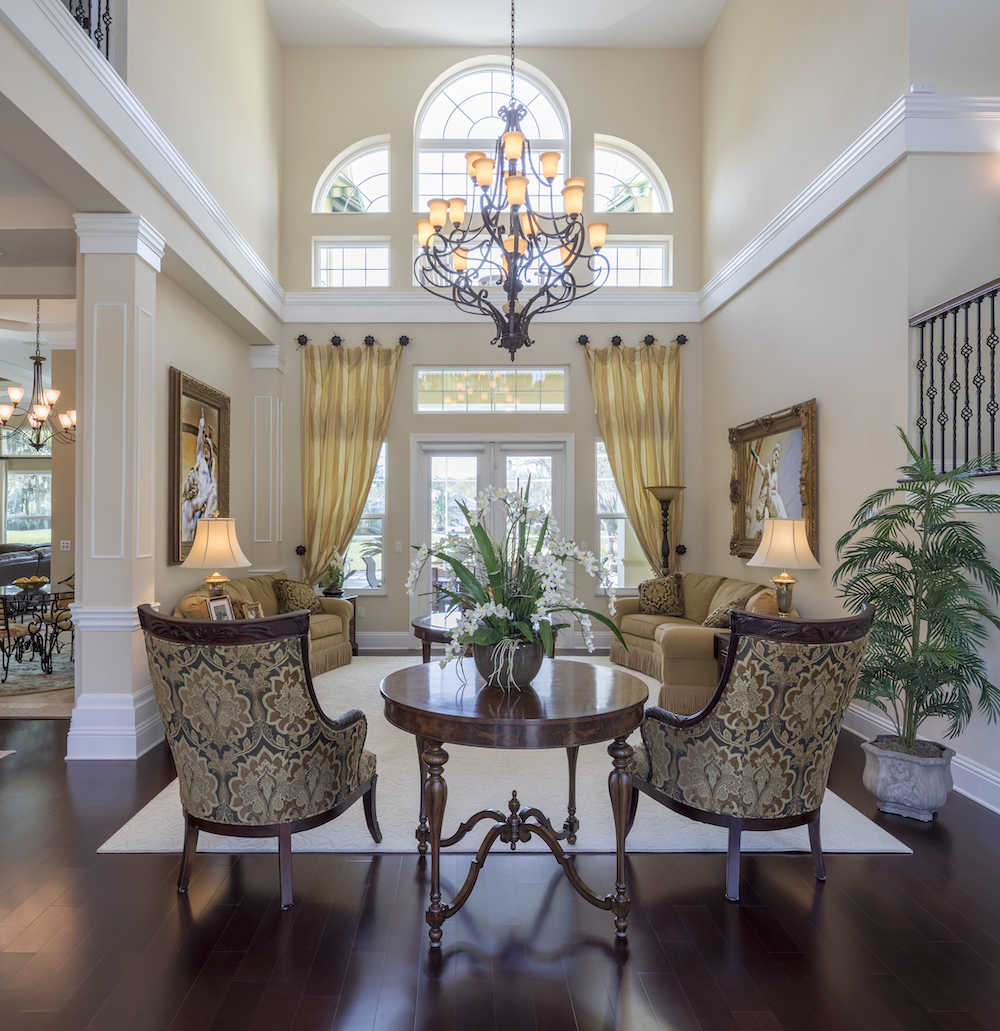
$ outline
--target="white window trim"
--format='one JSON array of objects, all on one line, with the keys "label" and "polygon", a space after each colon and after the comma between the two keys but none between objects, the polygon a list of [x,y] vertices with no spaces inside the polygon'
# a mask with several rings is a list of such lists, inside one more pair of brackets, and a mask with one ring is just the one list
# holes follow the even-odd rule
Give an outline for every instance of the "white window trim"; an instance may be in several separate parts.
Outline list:
[{"label": "white window trim", "polygon": [[[312,264],[311,273],[311,282],[314,289],[342,292],[346,289],[360,291],[364,293],[371,291],[383,291],[390,288],[392,279],[392,256],[391,237],[367,235],[363,236],[327,236],[312,236],[311,260]],[[319,286],[319,250],[323,245],[346,246],[386,246],[389,250],[388,275],[389,281],[385,287],[355,287],[347,288]]]},{"label": "white window trim", "polygon": [[334,174],[350,161],[376,150],[389,149],[389,192],[389,210],[391,210],[392,165],[391,160],[390,135],[386,134],[366,138],[355,143],[336,156],[325,169],[317,182],[312,199],[311,212],[315,214],[333,215],[352,214],[360,214],[356,212],[329,212],[324,210],[324,202]]},{"label": "white window trim", "polygon": [[[614,136],[594,133],[594,147],[617,151],[635,161],[649,174],[650,178],[661,193],[661,198],[664,208],[663,212],[617,212],[614,214],[633,215],[638,214],[651,215],[674,213],[672,194],[666,179],[656,162],[642,149],[628,141]],[[607,212],[595,212],[595,214],[607,214]],[[590,197],[592,204],[594,195]]]},{"label": "white window trim", "polygon": [[609,246],[621,247],[630,246],[648,246],[663,245],[665,249],[664,264],[664,283],[658,287],[645,287],[635,286],[621,287],[608,285],[601,288],[603,290],[634,290],[642,292],[673,287],[673,236],[660,234],[626,235],[609,234],[606,241]]},{"label": "white window trim", "polygon": [[[412,184],[414,213],[420,213],[418,177],[420,151],[456,150],[464,154],[470,150],[480,149],[490,155],[496,146],[496,139],[482,140],[420,140],[419,128],[428,107],[437,94],[451,82],[473,71],[493,69],[510,72],[510,57],[498,55],[490,55],[465,60],[453,65],[436,78],[426,89],[417,106],[413,124],[413,169]],[[543,140],[530,139],[532,152],[539,155],[545,150],[565,150],[563,174],[569,177],[572,149],[571,120],[568,105],[555,83],[536,67],[516,58],[514,72],[532,83],[548,96],[564,125],[565,139]]]},{"label": "white window trim", "polygon": [[[604,443],[603,437],[597,435],[594,439],[594,456],[595,460],[594,473],[595,540],[595,544],[592,550],[599,561],[600,557],[601,523],[603,519],[623,519],[629,524],[629,518],[624,509],[620,512],[604,512],[597,509],[597,445]],[[638,587],[620,586],[615,585],[615,597],[638,597]],[[602,587],[599,578],[594,578],[594,598],[606,598],[606,590]]]}]

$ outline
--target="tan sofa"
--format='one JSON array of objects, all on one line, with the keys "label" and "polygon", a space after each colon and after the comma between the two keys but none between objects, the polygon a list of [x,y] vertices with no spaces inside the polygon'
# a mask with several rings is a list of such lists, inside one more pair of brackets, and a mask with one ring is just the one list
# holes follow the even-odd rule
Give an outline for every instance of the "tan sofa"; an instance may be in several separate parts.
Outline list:
[{"label": "tan sofa", "polygon": [[[311,673],[318,674],[351,662],[352,653],[349,632],[353,610],[352,603],[342,599],[320,597],[324,612],[310,614],[309,663]],[[278,573],[230,580],[224,585],[224,591],[229,596],[261,604],[264,616],[278,615],[278,605],[272,584],[276,579],[290,579],[283,571]],[[209,595],[210,587],[203,585],[194,591],[184,596],[174,609],[173,617],[193,619],[208,618],[203,599]]]},{"label": "tan sofa", "polygon": [[753,587],[758,589],[746,605],[746,610],[764,615],[777,615],[776,591],[760,584],[718,576],[692,572],[683,574],[685,612],[683,618],[639,613],[639,598],[622,598],[617,600],[614,620],[628,646],[628,651],[616,639],[612,642],[610,657],[612,661],[659,679],[662,683],[658,704],[670,711],[687,713],[697,711],[709,702],[717,684],[717,663],[713,653],[714,636],[720,629],[701,626],[711,611],[740,597]]}]

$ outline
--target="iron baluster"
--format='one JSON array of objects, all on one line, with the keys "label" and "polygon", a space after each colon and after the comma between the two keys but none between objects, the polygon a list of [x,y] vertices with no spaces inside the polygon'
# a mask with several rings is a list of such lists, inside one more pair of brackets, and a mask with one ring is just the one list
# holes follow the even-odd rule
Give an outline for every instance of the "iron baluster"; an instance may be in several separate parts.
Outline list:
[{"label": "iron baluster", "polygon": [[982,457],[982,387],[985,381],[982,371],[982,297],[976,300],[977,321],[976,332],[976,371],[973,381],[976,388],[976,418],[977,422],[976,437],[976,457]]},{"label": "iron baluster", "polygon": [[996,454],[995,424],[996,420],[996,414],[999,406],[996,400],[995,358],[998,339],[996,331],[995,310],[995,300],[997,291],[994,290],[990,295],[990,332],[987,342],[990,349],[990,401],[987,407],[990,418],[990,452]]},{"label": "iron baluster", "polygon": [[970,458],[969,449],[970,441],[969,437],[970,423],[973,414],[970,405],[970,389],[969,366],[972,349],[969,340],[969,309],[972,303],[965,303],[964,308],[964,339],[961,351],[964,361],[964,406],[961,413],[964,424],[964,455],[963,462],[967,462]]},{"label": "iron baluster", "polygon": [[[929,369],[929,384],[927,390],[927,396],[929,400],[929,431],[928,435],[930,458],[933,463],[934,457],[934,424],[935,418],[934,411],[935,405],[936,389],[934,375],[934,367],[931,362]],[[936,320],[932,319],[929,324],[930,336],[929,345],[929,351],[932,363],[934,354],[934,335]]]},{"label": "iron baluster", "polygon": [[925,331],[926,323],[922,322],[919,327],[920,331],[920,353],[917,365],[919,376],[919,413],[916,423],[920,440],[919,445],[921,458],[925,452],[925,432],[927,421],[925,415],[924,374],[927,367],[925,356]]},{"label": "iron baluster", "polygon": [[946,461],[947,426],[949,419],[946,407],[946,396],[947,386],[946,382],[948,357],[947,348],[947,313],[943,313],[941,317],[941,333],[940,350],[937,356],[940,373],[940,403],[938,415],[938,421],[940,429],[940,460],[943,468]]}]

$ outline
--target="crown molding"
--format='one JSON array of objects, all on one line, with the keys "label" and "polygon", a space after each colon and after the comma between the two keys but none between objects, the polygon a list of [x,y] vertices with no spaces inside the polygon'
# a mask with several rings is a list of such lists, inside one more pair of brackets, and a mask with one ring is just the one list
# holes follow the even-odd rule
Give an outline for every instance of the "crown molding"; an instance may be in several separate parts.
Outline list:
[{"label": "crown molding", "polygon": [[[284,321],[289,324],[308,323],[482,323],[482,316],[464,312],[443,300],[422,291],[318,291],[285,294]],[[695,323],[699,321],[698,294],[691,292],[670,292],[655,290],[610,290],[606,289],[596,294],[573,302],[572,307],[545,316],[546,323]]]},{"label": "crown molding", "polygon": [[276,369],[280,371],[284,371],[287,359],[285,353],[280,345],[257,345],[250,348],[250,369]]},{"label": "crown molding", "polygon": [[100,125],[254,294],[280,318],[285,294],[277,280],[184,159],[106,59],[81,30],[60,0],[0,0],[0,17],[66,89]]},{"label": "crown molding", "polygon": [[1000,148],[1000,97],[907,94],[898,99],[704,286],[699,295],[700,318],[704,319],[737,294],[907,155],[923,153],[996,153]]}]

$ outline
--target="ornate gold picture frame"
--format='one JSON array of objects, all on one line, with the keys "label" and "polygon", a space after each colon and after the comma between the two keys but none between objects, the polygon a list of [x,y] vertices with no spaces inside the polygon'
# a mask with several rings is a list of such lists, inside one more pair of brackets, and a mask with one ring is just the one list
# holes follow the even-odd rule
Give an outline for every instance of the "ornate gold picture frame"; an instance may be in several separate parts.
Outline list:
[{"label": "ornate gold picture frame", "polygon": [[168,523],[170,564],[178,564],[188,556],[194,538],[197,519],[203,516],[229,516],[230,397],[175,368],[170,368],[169,451],[169,514]]},{"label": "ornate gold picture frame", "polygon": [[818,558],[818,468],[816,399],[812,399],[730,429],[729,438],[732,450],[732,475],[729,493],[733,508],[733,533],[730,550],[732,555],[749,558],[757,552],[765,516],[805,519],[808,540],[814,555]]}]

